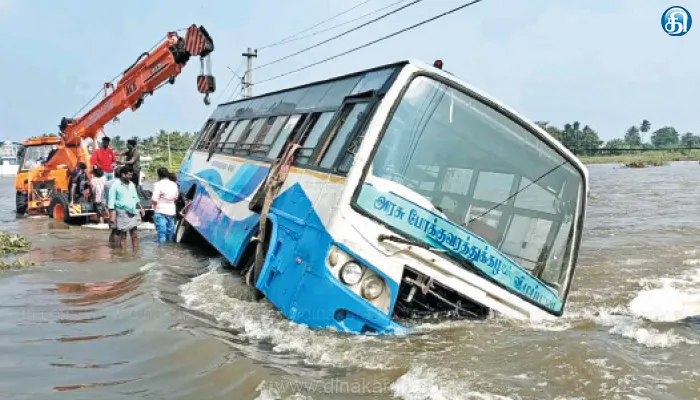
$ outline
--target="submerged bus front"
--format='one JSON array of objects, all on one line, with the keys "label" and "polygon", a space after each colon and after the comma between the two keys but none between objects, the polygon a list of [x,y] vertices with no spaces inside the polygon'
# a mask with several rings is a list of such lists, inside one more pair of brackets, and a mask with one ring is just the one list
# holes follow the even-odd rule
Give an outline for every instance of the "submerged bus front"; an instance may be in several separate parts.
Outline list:
[{"label": "submerged bus front", "polygon": [[[400,331],[412,320],[424,318],[484,318],[494,311],[516,318],[547,318],[563,312],[576,261],[586,205],[588,171],[572,154],[532,123],[466,87],[450,75],[423,63],[405,62],[219,106],[182,164],[180,184],[190,203],[178,225],[178,242],[192,227],[236,268],[244,270],[251,283],[290,320],[316,328],[332,328],[345,331],[390,333]],[[266,235],[259,239],[260,209],[255,199],[269,180],[270,164],[284,153],[288,143],[301,146],[266,217]],[[259,266],[254,259],[256,243],[262,243],[264,262]]]},{"label": "submerged bus front", "polygon": [[[367,164],[357,167],[355,184],[342,220],[333,231],[337,241],[354,243],[354,251],[383,272],[397,285],[389,297],[393,319],[468,317],[485,318],[493,310],[517,319],[545,319],[562,315],[576,262],[585,212],[588,179],[587,170],[577,158],[535,125],[483,95],[469,89],[448,75],[427,66],[421,68],[409,65],[395,83],[395,100],[386,117],[377,114],[374,120],[384,121],[376,133],[368,132],[364,148]],[[338,277],[361,275],[363,268],[352,262],[346,266],[336,263]],[[335,247],[332,257],[337,259],[340,252],[347,261],[354,257]]]}]

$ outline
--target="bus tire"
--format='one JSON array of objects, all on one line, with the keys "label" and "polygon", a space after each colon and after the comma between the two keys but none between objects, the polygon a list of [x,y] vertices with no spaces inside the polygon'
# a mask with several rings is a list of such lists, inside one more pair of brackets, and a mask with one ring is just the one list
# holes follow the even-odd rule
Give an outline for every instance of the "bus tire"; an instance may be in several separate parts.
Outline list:
[{"label": "bus tire", "polygon": [[193,235],[193,229],[187,221],[185,221],[184,217],[180,217],[177,221],[175,229],[175,236],[174,241],[177,243],[192,243]]},{"label": "bus tire", "polygon": [[270,243],[272,225],[268,220],[267,223],[265,238],[262,248],[263,254],[262,253],[263,264],[258,265],[255,263],[257,248],[257,241],[253,245],[253,253],[249,260],[246,260],[246,265],[244,265],[244,270],[248,270],[246,277],[247,283],[253,288],[255,301],[258,301],[264,298],[264,294],[256,287],[258,281],[260,277],[263,266],[266,259]]},{"label": "bus tire", "polygon": [[16,213],[20,215],[24,215],[27,211],[28,205],[28,192],[18,191],[16,193]]}]

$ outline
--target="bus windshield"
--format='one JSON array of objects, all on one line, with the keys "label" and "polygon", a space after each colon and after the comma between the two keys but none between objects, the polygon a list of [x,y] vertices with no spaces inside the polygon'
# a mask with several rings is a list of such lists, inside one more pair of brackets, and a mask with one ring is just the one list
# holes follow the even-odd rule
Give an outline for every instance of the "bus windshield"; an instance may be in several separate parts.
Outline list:
[{"label": "bus windshield", "polygon": [[[459,90],[425,76],[418,76],[412,80],[383,133],[355,204],[372,217],[408,237],[435,246],[450,247],[458,257],[461,251],[465,259],[479,261],[488,268],[499,269],[508,281],[499,281],[505,286],[512,286],[532,299],[558,312],[570,280],[574,237],[580,237],[579,215],[582,211],[585,188],[584,174],[534,134],[501,113]],[[510,270],[511,263],[518,270],[517,274]],[[553,301],[538,300],[553,296]],[[509,266],[501,265],[500,256]]]}]

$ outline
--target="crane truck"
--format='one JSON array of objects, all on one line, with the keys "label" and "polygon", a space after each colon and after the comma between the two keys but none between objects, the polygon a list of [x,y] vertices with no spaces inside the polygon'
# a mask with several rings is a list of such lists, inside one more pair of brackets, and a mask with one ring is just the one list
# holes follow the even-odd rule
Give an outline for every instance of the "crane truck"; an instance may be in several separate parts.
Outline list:
[{"label": "crane truck", "polygon": [[[81,161],[87,166],[91,176],[90,154],[85,141],[91,140],[96,145],[98,135],[106,124],[127,109],[135,111],[142,105],[144,98],[167,83],[174,84],[175,80],[191,57],[200,56],[201,70],[197,78],[198,92],[205,94],[204,103],[210,105],[209,94],[215,91],[215,79],[211,73],[209,55],[215,49],[212,38],[203,26],[190,25],[183,38],[175,32],[167,33],[165,41],[149,52],[142,53],[134,63],[125,70],[116,85],[111,82],[104,83],[104,97],[100,102],[78,118],[62,118],[57,136],[28,138],[24,143],[24,156],[16,177],[16,213],[38,215],[47,214],[52,218],[73,224],[98,219],[97,210],[93,202],[82,197],[71,204],[69,194],[70,177]],[[145,221],[150,221],[153,211],[149,191],[139,189],[139,197],[146,211]],[[205,72],[205,59],[208,67]]]}]

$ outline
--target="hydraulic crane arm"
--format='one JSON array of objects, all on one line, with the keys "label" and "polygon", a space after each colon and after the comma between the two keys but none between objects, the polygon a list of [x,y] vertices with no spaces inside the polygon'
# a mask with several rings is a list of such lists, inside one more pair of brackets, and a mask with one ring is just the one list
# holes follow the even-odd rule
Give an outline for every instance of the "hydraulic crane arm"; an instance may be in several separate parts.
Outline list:
[{"label": "hydraulic crane arm", "polygon": [[215,92],[215,81],[210,71],[204,71],[204,60],[214,49],[213,40],[203,26],[190,25],[183,39],[175,32],[168,33],[166,40],[151,52],[144,52],[123,74],[116,86],[109,82],[104,85],[105,97],[95,106],[82,116],[76,119],[63,118],[59,126],[63,142],[61,147],[72,147],[79,146],[82,139],[90,138],[94,140],[107,123],[129,108],[133,111],[139,109],[146,95],[151,95],[166,82],[173,84],[183,68],[192,56],[200,56],[202,64],[202,71],[197,79],[198,92],[205,94],[204,103],[209,104],[209,94]]}]

